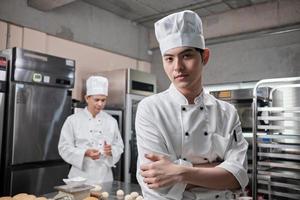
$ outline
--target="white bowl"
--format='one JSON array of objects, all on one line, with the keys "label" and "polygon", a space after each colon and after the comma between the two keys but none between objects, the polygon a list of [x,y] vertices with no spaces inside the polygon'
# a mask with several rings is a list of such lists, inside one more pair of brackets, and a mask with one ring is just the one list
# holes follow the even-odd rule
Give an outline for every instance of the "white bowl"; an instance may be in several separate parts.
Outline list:
[{"label": "white bowl", "polygon": [[87,179],[82,177],[75,177],[73,178],[67,179],[63,179],[63,180],[65,183],[66,184],[71,187],[78,187],[84,185],[84,183],[85,183]]}]

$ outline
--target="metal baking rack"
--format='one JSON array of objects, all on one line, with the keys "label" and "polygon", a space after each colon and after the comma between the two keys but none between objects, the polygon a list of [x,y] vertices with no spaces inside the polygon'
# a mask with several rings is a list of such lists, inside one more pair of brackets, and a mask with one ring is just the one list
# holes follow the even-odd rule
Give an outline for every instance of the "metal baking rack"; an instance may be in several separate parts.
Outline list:
[{"label": "metal baking rack", "polygon": [[[253,127],[252,156],[253,160],[252,183],[252,195],[254,200],[262,198],[271,200],[278,199],[300,199],[300,83],[300,77],[292,77],[288,78],[268,79],[259,81],[254,88],[253,93],[253,102],[252,107],[253,113]],[[268,102],[264,107],[260,107],[257,103],[257,90],[264,87],[270,88]]]}]

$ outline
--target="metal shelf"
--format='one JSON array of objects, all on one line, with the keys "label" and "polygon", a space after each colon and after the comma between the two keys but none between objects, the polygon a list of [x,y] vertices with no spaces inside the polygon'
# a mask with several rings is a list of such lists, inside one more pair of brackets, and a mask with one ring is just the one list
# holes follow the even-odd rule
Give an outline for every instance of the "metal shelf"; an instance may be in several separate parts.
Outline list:
[{"label": "metal shelf", "polygon": [[296,121],[300,122],[300,117],[295,117],[279,116],[261,116],[257,117],[258,120],[262,120],[275,121]]},{"label": "metal shelf", "polygon": [[291,112],[300,113],[300,107],[257,107],[257,111],[261,112],[265,111],[272,112]]},{"label": "metal shelf", "polygon": [[258,165],[267,167],[271,167],[282,168],[292,169],[299,170],[300,168],[300,163],[298,163],[287,161],[280,161],[272,160],[270,161],[258,161]]},{"label": "metal shelf", "polygon": [[282,139],[291,139],[295,140],[293,139],[299,139],[300,141],[300,135],[291,135],[279,134],[273,133],[272,135],[268,135],[266,132],[263,136],[263,134],[257,135],[258,138],[264,138],[279,139],[277,138]]},{"label": "metal shelf", "polygon": [[262,180],[258,180],[259,185],[260,184],[269,185],[273,186],[278,187],[286,188],[294,190],[298,192],[300,192],[300,186],[296,184],[285,183],[272,181],[273,182]]},{"label": "metal shelf", "polygon": [[258,193],[269,194],[282,197],[287,197],[287,198],[299,200],[300,199],[300,195],[298,194],[292,194],[283,192],[271,191],[262,189],[258,189]]},{"label": "metal shelf", "polygon": [[266,153],[258,152],[257,155],[263,157],[267,157],[276,158],[285,159],[300,160],[300,156],[296,154],[292,154],[280,153]]},{"label": "metal shelf", "polygon": [[295,130],[299,131],[299,136],[300,134],[300,129],[298,127],[292,126],[288,126],[272,125],[258,125],[257,127],[258,129],[273,130]]},{"label": "metal shelf", "polygon": [[258,174],[270,176],[272,179],[272,177],[287,178],[295,179],[300,180],[300,175],[299,170],[287,170],[285,171],[279,168],[270,168],[272,169],[265,170],[263,171],[259,169],[257,170]]},{"label": "metal shelf", "polygon": [[[300,199],[300,105],[298,101],[300,97],[300,77],[290,77],[292,78],[269,79],[259,81],[254,88],[253,93],[253,100],[252,113],[253,121],[252,128],[253,132],[252,155],[253,159],[252,182],[253,199],[256,200],[258,193],[265,194],[265,198],[272,199]],[[257,91],[262,88],[270,88],[270,92],[265,107],[259,107]],[[261,123],[263,120],[264,124]]]},{"label": "metal shelf", "polygon": [[296,145],[285,144],[271,143],[264,143],[258,142],[257,146],[260,147],[265,148],[269,148],[284,149],[288,149],[299,150],[299,155],[300,153],[300,146]]}]

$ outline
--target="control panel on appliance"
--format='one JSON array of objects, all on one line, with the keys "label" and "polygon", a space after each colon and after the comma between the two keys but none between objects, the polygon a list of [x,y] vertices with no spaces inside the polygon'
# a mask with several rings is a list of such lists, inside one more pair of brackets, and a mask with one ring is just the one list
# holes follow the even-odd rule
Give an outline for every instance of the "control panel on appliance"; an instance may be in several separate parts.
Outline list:
[{"label": "control panel on appliance", "polygon": [[6,58],[7,57],[0,56],[0,92],[5,92],[6,88],[6,84],[7,70],[7,62],[8,62]]}]

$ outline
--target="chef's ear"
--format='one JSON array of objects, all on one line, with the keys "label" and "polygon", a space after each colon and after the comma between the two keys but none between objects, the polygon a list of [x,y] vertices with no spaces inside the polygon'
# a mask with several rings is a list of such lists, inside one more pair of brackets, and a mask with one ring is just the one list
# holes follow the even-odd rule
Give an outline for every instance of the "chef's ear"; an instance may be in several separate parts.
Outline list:
[{"label": "chef's ear", "polygon": [[203,65],[206,65],[208,62],[210,55],[210,50],[207,48],[205,48],[202,54],[202,59]]},{"label": "chef's ear", "polygon": [[88,102],[88,100],[89,96],[85,95],[84,98],[85,96],[85,101]]}]

